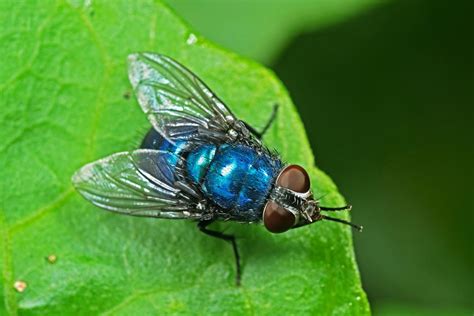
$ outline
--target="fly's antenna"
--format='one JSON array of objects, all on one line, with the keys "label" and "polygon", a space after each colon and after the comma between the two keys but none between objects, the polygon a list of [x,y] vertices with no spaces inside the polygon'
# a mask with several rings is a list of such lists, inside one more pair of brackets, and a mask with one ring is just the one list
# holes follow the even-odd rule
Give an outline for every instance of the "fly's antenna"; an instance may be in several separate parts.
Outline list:
[{"label": "fly's antenna", "polygon": [[345,205],[347,206],[339,207],[329,207],[319,206],[319,209],[325,211],[343,211],[348,210],[346,211],[351,211],[352,207],[352,205]]},{"label": "fly's antenna", "polygon": [[359,231],[360,232],[362,232],[363,228],[363,226],[361,226],[357,225],[345,220],[337,218],[330,217],[325,215],[321,215],[322,219],[323,219],[340,223],[351,226],[353,228]]}]

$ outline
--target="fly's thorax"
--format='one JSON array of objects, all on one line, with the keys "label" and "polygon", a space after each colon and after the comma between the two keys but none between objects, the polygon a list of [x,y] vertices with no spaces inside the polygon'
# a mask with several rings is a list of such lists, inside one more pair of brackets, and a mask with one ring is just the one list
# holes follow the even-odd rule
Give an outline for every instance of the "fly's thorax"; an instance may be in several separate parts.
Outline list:
[{"label": "fly's thorax", "polygon": [[282,233],[305,222],[310,222],[318,220],[319,212],[318,201],[314,200],[310,188],[310,182],[309,175],[303,167],[296,165],[288,165],[282,169],[277,178],[273,189],[270,194],[269,200],[264,207],[263,216],[263,222],[265,226],[270,232],[277,233]]},{"label": "fly's thorax", "polygon": [[232,117],[226,117],[226,120],[229,125],[229,127],[227,131],[227,136],[230,142],[231,141],[236,141],[239,137],[240,136],[244,138],[240,140],[242,140],[251,137],[249,130],[248,130],[243,122],[239,120],[236,120]]}]

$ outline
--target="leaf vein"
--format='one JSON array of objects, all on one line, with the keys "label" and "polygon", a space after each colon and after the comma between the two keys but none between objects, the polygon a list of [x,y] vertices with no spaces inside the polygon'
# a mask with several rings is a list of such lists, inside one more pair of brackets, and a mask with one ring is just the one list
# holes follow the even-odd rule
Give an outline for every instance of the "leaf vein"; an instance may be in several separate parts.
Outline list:
[{"label": "leaf vein", "polygon": [[106,88],[110,80],[112,65],[110,56],[102,43],[103,42],[94,28],[90,20],[81,9],[74,8],[70,3],[64,1],[71,9],[79,15],[81,21],[89,33],[95,45],[98,49],[104,66],[103,76],[100,85],[97,90],[97,96],[95,102],[95,112],[93,112],[91,133],[88,139],[88,144],[86,154],[86,159],[90,161],[93,157],[97,135],[97,132],[101,115],[105,107],[105,96]]},{"label": "leaf vein", "polygon": [[14,234],[25,227],[38,220],[44,216],[51,211],[64,204],[74,191],[71,185],[64,192],[60,194],[52,201],[46,205],[39,208],[27,217],[18,222],[14,225],[10,227],[9,232],[12,234]]}]

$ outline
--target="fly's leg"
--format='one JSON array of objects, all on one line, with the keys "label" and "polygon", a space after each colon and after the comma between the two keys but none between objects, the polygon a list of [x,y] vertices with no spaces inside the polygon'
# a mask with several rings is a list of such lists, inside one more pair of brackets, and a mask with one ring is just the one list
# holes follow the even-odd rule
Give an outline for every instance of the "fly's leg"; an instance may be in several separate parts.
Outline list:
[{"label": "fly's leg", "polygon": [[278,111],[279,106],[278,104],[274,104],[272,113],[269,119],[264,127],[260,132],[248,124],[244,122],[245,125],[250,132],[255,135],[258,139],[262,139],[262,138],[269,128],[274,121],[276,117],[276,115]]},{"label": "fly's leg", "polygon": [[236,236],[230,235],[224,234],[224,233],[212,230],[207,229],[207,226],[211,224],[214,220],[206,220],[198,222],[198,227],[200,231],[210,236],[221,239],[226,241],[231,242],[233,249],[235,259],[236,269],[236,285],[239,286],[240,284],[241,279],[241,275],[240,258],[235,237]]}]

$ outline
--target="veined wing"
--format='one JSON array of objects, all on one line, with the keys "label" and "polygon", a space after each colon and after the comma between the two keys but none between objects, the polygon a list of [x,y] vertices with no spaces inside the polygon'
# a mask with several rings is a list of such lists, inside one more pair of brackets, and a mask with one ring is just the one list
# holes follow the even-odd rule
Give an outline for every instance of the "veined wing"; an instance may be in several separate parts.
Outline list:
[{"label": "veined wing", "polygon": [[84,197],[95,205],[110,211],[136,216],[155,217],[177,219],[199,219],[202,215],[194,210],[196,202],[194,197],[176,187],[178,170],[176,164],[178,157],[169,152],[145,149],[133,151],[117,153],[105,158],[86,165],[74,174],[72,180],[75,187]]},{"label": "veined wing", "polygon": [[137,95],[138,101],[154,128],[171,142],[184,139],[196,141],[203,140],[221,140],[229,137],[234,139],[238,137],[251,139],[252,137],[243,123],[237,119],[225,105],[201,80],[188,69],[171,58],[162,55],[149,53],[138,53],[129,56],[129,79]]}]

